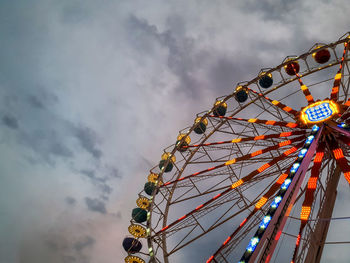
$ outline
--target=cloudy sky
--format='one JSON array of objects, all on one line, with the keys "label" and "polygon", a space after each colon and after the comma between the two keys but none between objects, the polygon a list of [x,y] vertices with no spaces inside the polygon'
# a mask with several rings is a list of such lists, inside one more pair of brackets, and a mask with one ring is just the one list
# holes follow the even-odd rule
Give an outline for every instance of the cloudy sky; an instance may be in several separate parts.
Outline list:
[{"label": "cloudy sky", "polygon": [[277,66],[286,56],[304,53],[316,42],[333,42],[350,30],[350,6],[346,0],[323,1],[231,0],[206,1],[186,0],[167,1],[93,0],[45,0],[21,1],[1,0],[0,5],[0,258],[0,263],[93,262],[105,263],[120,262],[125,255],[120,244],[126,233],[131,210],[135,205],[135,199],[150,169],[159,159],[162,149],[173,143],[179,130],[191,124],[196,113],[209,109],[215,98],[230,93],[235,83],[253,78],[261,68]]}]

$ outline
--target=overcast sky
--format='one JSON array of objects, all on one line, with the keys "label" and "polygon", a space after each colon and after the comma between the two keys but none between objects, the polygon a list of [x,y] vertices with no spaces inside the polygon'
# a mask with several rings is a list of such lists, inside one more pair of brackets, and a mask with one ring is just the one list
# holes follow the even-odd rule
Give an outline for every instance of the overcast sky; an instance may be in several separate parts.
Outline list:
[{"label": "overcast sky", "polygon": [[174,142],[179,130],[191,124],[196,113],[209,109],[216,97],[229,94],[237,82],[251,79],[263,68],[277,66],[286,56],[304,53],[316,42],[333,42],[350,30],[350,6],[347,0],[322,1],[232,0],[205,1],[185,0],[167,1],[93,0],[38,0],[26,1],[0,0],[0,263],[72,263],[110,263],[121,262],[125,255],[120,244],[126,234],[131,211],[150,168],[159,160],[162,149]]}]

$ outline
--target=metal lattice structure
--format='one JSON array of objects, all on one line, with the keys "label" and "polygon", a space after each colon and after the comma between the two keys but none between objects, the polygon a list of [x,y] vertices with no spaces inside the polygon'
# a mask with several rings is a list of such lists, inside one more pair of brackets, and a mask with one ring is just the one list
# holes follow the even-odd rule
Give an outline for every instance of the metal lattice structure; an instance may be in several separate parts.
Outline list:
[{"label": "metal lattice structure", "polygon": [[[176,143],[165,149],[160,163],[151,170],[144,190],[140,192],[137,201],[138,208],[134,209],[129,231],[133,236],[124,247],[129,253],[124,262],[145,262],[143,258],[153,262],[187,262],[192,252],[196,254],[196,262],[270,262],[273,258],[277,262],[319,262],[330,222],[336,197],[336,189],[342,173],[350,184],[350,167],[347,161],[350,151],[350,130],[347,123],[350,116],[349,101],[350,73],[348,51],[349,33],[332,44],[316,44],[307,52],[299,56],[288,57],[275,68],[261,70],[257,77],[250,81],[239,83],[231,95],[218,98],[211,110],[198,114],[193,125],[181,131]],[[282,236],[289,236],[293,243],[287,244],[289,252],[279,256],[275,251],[283,251]],[[141,250],[140,239],[147,241],[148,249]],[[197,250],[204,246],[206,250]]]}]

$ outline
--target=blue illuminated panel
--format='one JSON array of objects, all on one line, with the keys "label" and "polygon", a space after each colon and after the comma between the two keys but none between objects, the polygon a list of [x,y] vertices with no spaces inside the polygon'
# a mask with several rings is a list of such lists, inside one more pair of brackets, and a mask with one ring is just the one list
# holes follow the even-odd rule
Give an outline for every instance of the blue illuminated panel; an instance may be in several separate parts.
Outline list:
[{"label": "blue illuminated panel", "polygon": [[331,108],[330,109],[330,105],[328,102],[324,102],[324,103],[317,105],[313,107],[308,108],[305,112],[307,116],[309,122],[318,122],[326,119],[332,116],[333,112]]}]

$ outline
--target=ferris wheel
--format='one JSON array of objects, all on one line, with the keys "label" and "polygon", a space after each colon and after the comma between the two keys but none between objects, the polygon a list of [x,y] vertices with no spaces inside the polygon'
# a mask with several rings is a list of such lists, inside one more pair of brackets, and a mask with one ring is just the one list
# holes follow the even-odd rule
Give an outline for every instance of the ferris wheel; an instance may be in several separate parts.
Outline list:
[{"label": "ferris wheel", "polygon": [[192,126],[181,130],[174,144],[165,149],[159,164],[151,169],[145,184],[136,201],[137,207],[133,209],[128,230],[131,235],[124,239],[123,246],[128,254],[125,259],[126,263],[167,262],[320,262],[331,222],[339,185],[350,183],[350,167],[347,160],[350,155],[350,101],[349,97],[350,73],[348,52],[350,41],[350,32],[331,44],[317,43],[301,56],[288,56],[278,67],[262,69],[254,79],[237,84],[233,92],[216,100],[212,109],[197,115]]}]

